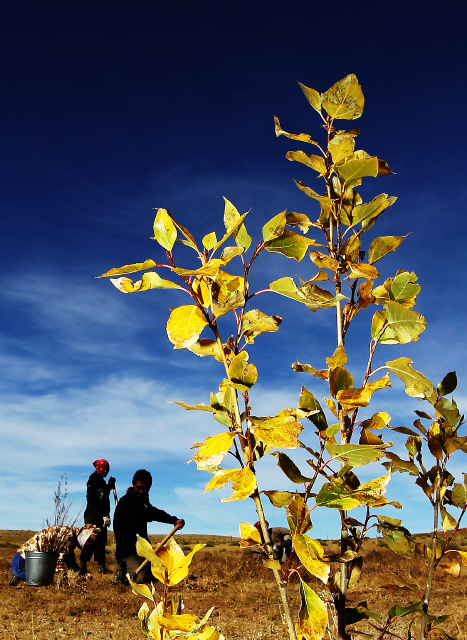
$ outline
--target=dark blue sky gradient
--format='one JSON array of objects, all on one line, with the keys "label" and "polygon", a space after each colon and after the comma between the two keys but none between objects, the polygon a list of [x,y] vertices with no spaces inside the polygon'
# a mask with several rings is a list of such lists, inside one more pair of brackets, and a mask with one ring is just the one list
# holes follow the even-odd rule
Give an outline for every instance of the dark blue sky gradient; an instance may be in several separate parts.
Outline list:
[{"label": "dark blue sky gradient", "polygon": [[[187,443],[215,433],[217,426],[172,406],[152,405],[152,398],[203,402],[222,376],[215,363],[184,352],[174,352],[163,331],[169,307],[187,301],[178,294],[159,292],[124,297],[97,275],[115,266],[163,256],[150,237],[155,207],[166,207],[199,238],[214,229],[221,236],[224,195],[242,212],[250,210],[246,227],[257,242],[264,223],[285,208],[318,217],[317,205],[294,187],[293,177],[313,186],[314,176],[301,164],[286,162],[285,152],[306,146],[274,135],[273,114],[279,117],[284,130],[321,136],[320,120],[301,93],[297,80],[322,92],[349,73],[356,73],[366,98],[363,118],[351,124],[362,128],[356,146],[385,159],[397,174],[364,183],[361,193],[366,202],[383,191],[399,199],[379,220],[371,236],[413,234],[381,266],[382,277],[392,276],[399,267],[417,272],[422,289],[416,308],[427,317],[428,327],[418,343],[380,353],[381,362],[406,354],[436,383],[451,369],[457,369],[460,383],[456,397],[461,405],[464,386],[465,248],[464,114],[466,101],[464,21],[455,2],[329,3],[295,2],[189,2],[53,0],[39,2],[17,0],[0,3],[0,68],[2,143],[0,205],[3,211],[0,247],[3,271],[0,362],[4,484],[12,488],[2,507],[11,528],[38,528],[50,510],[54,488],[61,473],[67,472],[77,507],[83,502],[83,487],[94,457],[109,457],[122,492],[134,470],[143,464],[158,474],[164,509],[186,516],[192,532],[235,533],[237,520],[255,518],[250,504],[218,506],[219,496],[200,496],[208,476],[182,464],[192,454],[168,444],[175,430],[197,425]],[[266,295],[257,298],[261,310],[285,316],[279,333],[260,337],[250,354],[260,371],[261,393],[298,397],[300,384],[308,384],[321,397],[327,390],[289,371],[295,358],[321,367],[334,348],[333,313],[311,314],[282,298]],[[307,257],[300,265],[279,256],[261,256],[254,282],[261,288],[280,275],[314,275]],[[356,325],[353,350],[355,367],[363,365],[362,340],[368,342],[369,315]],[[414,407],[396,384],[398,395],[391,402],[396,417],[409,425]],[[150,416],[170,411],[154,432]],[[40,481],[43,492],[31,505],[31,488]],[[196,513],[189,510],[195,487],[200,497]],[[212,531],[212,515],[220,507],[224,515]],[[272,462],[267,482],[276,483]]]}]

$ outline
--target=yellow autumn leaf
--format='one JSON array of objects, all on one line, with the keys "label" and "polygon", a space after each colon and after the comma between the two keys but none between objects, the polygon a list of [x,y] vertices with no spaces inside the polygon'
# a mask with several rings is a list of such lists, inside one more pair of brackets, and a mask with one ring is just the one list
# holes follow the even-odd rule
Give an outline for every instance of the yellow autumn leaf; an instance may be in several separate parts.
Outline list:
[{"label": "yellow autumn leaf", "polygon": [[98,277],[99,278],[118,275],[122,275],[126,274],[133,273],[143,270],[156,266],[156,263],[152,259],[148,259],[141,263],[136,263],[116,268],[113,268]]},{"label": "yellow autumn leaf", "polygon": [[153,224],[154,238],[162,247],[168,251],[171,251],[177,238],[177,231],[171,217],[166,209],[159,208]]},{"label": "yellow autumn leaf", "polygon": [[169,631],[191,632],[196,631],[199,626],[200,619],[196,616],[192,614],[186,614],[172,615],[166,612],[161,616],[159,617],[158,622],[160,626]]},{"label": "yellow autumn leaf", "polygon": [[221,350],[217,342],[211,339],[201,338],[193,344],[188,347],[188,350],[200,357],[213,356],[218,362],[223,362]]},{"label": "yellow autumn leaf", "polygon": [[172,310],[168,320],[166,328],[168,337],[174,346],[174,349],[188,348],[198,340],[199,336],[204,328],[208,323],[202,311],[194,305],[183,305]]},{"label": "yellow autumn leaf", "polygon": [[240,544],[241,547],[246,547],[254,545],[261,545],[262,541],[260,533],[255,526],[245,522],[239,522]]},{"label": "yellow autumn leaf", "polygon": [[214,476],[207,485],[204,491],[205,492],[223,487],[227,482],[232,482],[233,495],[228,498],[224,498],[220,501],[225,502],[236,500],[243,500],[250,496],[256,488],[256,477],[249,467],[244,467],[243,469],[221,470],[217,473]]},{"label": "yellow autumn leaf", "polygon": [[321,640],[325,633],[328,622],[328,617],[326,605],[319,597],[305,582],[301,581],[300,586],[300,590],[301,606],[299,614],[299,625],[300,631],[306,640]]},{"label": "yellow autumn leaf", "polygon": [[191,552],[185,556],[181,548],[172,537],[165,545],[157,550],[157,554],[168,573],[169,587],[177,584],[187,576],[192,559],[195,553],[205,546],[205,544],[196,544]]},{"label": "yellow autumn leaf", "polygon": [[210,471],[217,468],[222,461],[229,450],[235,437],[235,432],[228,432],[226,433],[221,433],[211,437],[207,437],[204,443],[198,451],[188,462],[195,461],[198,469]]},{"label": "yellow autumn leaf", "polygon": [[328,255],[316,250],[312,250],[309,254],[311,261],[320,269],[326,268],[335,271],[339,269],[340,265],[338,261]]},{"label": "yellow autumn leaf", "polygon": [[203,245],[206,249],[211,250],[217,242],[217,237],[215,232],[212,232],[203,237],[202,242]]},{"label": "yellow autumn leaf", "polygon": [[173,282],[162,278],[155,272],[147,272],[142,275],[141,280],[134,282],[129,278],[124,277],[116,278],[111,278],[110,281],[117,289],[124,293],[140,292],[152,289],[169,289],[173,288],[180,289],[184,288]]},{"label": "yellow autumn leaf", "polygon": [[212,278],[216,277],[218,273],[220,268],[225,265],[224,261],[220,259],[212,259],[202,266],[198,268],[191,269],[187,269],[175,267],[172,270],[179,275],[185,275],[204,276]]},{"label": "yellow autumn leaf", "polygon": [[369,264],[359,263],[349,263],[348,266],[350,270],[349,278],[351,279],[355,278],[374,279],[380,275],[377,269],[373,266]]},{"label": "yellow autumn leaf", "polygon": [[265,417],[257,418],[253,416],[250,417],[251,425],[251,429],[257,438],[266,444],[282,449],[292,449],[298,447],[298,441],[297,439],[303,428],[293,415],[283,415],[279,414],[275,417]]},{"label": "yellow autumn leaf", "polygon": [[331,117],[337,119],[352,120],[358,118],[362,115],[364,106],[364,97],[361,87],[355,74],[350,74],[337,82],[329,89],[321,95],[321,105]]},{"label": "yellow autumn leaf", "polygon": [[344,346],[340,344],[335,350],[332,356],[326,358],[326,362],[329,368],[334,367],[341,367],[347,363],[347,358]]},{"label": "yellow autumn leaf", "polygon": [[293,546],[300,560],[306,569],[313,575],[317,577],[325,584],[327,584],[330,570],[330,565],[322,561],[324,555],[324,551],[321,545],[318,541],[313,539],[308,536],[300,534],[293,537]]},{"label": "yellow autumn leaf", "polygon": [[134,583],[131,578],[130,576],[129,578],[129,582],[133,592],[137,595],[141,595],[151,600],[153,600],[153,595],[151,591],[147,585],[145,584],[140,584]]}]

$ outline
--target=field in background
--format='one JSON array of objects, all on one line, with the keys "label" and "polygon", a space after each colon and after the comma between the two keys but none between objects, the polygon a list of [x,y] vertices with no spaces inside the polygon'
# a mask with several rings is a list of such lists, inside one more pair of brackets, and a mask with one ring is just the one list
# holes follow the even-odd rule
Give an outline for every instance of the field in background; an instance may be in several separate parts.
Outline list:
[{"label": "field in background", "polygon": [[[46,587],[9,586],[11,560],[18,547],[36,532],[0,530],[0,638],[14,640],[86,640],[143,640],[137,613],[143,599],[133,594],[130,588],[111,584],[112,575],[99,576],[94,562],[88,564],[94,579],[82,582],[70,571],[68,583]],[[211,620],[224,634],[227,640],[253,640],[269,638],[280,640],[288,638],[287,631],[282,621],[278,595],[271,573],[251,554],[239,548],[236,537],[176,534],[177,541],[187,553],[196,542],[207,543],[206,547],[195,555],[190,575],[177,588],[185,603],[186,611],[202,616],[212,606],[216,606]],[[367,540],[363,552],[365,561],[359,583],[349,594],[350,607],[366,600],[369,607],[384,617],[389,607],[396,603],[406,606],[417,599],[409,590],[401,590],[391,593],[381,585],[402,584],[400,578],[413,583],[419,582],[425,573],[423,560],[401,558],[374,540]],[[445,571],[438,571],[430,613],[452,615],[442,626],[451,635],[461,640],[467,640],[467,613],[466,590],[467,567],[462,567],[460,576],[455,578]],[[298,611],[298,583],[292,583],[289,590],[294,612]],[[109,534],[108,567],[115,570],[113,534]],[[328,553],[337,552],[337,545],[332,542],[322,541]],[[311,578],[310,587],[322,592],[319,582]],[[163,536],[150,536],[153,544]],[[428,541],[424,536],[417,536],[417,542]],[[467,550],[459,536],[459,548]]]}]

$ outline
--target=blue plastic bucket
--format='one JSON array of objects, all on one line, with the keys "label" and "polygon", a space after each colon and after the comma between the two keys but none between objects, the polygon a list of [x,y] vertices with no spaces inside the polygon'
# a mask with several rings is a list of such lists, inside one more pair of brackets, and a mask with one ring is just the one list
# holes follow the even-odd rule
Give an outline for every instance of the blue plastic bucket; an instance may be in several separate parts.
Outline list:
[{"label": "blue plastic bucket", "polygon": [[52,582],[59,554],[56,552],[34,551],[25,551],[26,579],[26,584],[33,586],[41,586],[46,585]]}]

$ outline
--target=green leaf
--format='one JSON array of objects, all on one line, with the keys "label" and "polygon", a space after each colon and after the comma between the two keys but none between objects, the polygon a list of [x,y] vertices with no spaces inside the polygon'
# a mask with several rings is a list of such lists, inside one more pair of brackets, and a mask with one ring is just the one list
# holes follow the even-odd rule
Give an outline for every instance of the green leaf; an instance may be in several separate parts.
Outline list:
[{"label": "green leaf", "polygon": [[167,324],[167,334],[175,349],[187,348],[194,344],[198,339],[201,332],[208,323],[202,311],[197,307],[193,305],[185,305],[175,308],[170,315]]},{"label": "green leaf", "polygon": [[418,278],[414,272],[406,272],[400,271],[394,279],[390,278],[385,281],[383,285],[374,288],[372,292],[377,301],[385,302],[391,300],[395,301],[407,308],[412,308],[415,304],[415,300],[421,288],[416,282]]},{"label": "green leaf", "polygon": [[[384,193],[377,196],[369,203],[358,204],[353,207],[351,215],[352,219],[351,227],[352,227],[360,223],[367,225],[369,221],[377,218],[383,211],[394,203],[396,199],[395,197],[389,197]],[[362,159],[368,162],[375,159],[374,158]],[[357,162],[355,159],[351,162]]]},{"label": "green leaf", "polygon": [[323,157],[312,154],[308,155],[302,151],[298,150],[299,151],[290,151],[286,153],[286,158],[291,161],[296,161],[302,163],[318,172],[320,176],[324,175],[326,171],[326,166],[325,161]]},{"label": "green leaf", "polygon": [[326,431],[327,427],[328,427],[325,415],[320,405],[311,392],[306,389],[306,387],[302,386],[298,404],[298,408],[305,411],[312,412],[307,418],[317,427],[319,431]]},{"label": "green leaf", "polygon": [[376,177],[378,174],[378,161],[377,157],[365,157],[361,158],[351,157],[334,165],[334,167],[339,176],[344,182],[349,183],[350,181],[359,179],[365,177]]},{"label": "green leaf", "polygon": [[229,378],[236,388],[242,392],[242,393],[247,391],[254,385],[257,380],[258,374],[255,365],[251,364],[247,364],[249,356],[246,351],[243,351],[232,358],[229,368]]},{"label": "green leaf", "polygon": [[286,491],[266,490],[262,491],[269,499],[272,505],[277,508],[287,507],[294,498],[294,494],[290,492]]},{"label": "green leaf", "polygon": [[448,373],[438,385],[437,388],[438,395],[441,397],[451,394],[455,390],[457,386],[457,378],[456,373],[457,372],[453,371]]},{"label": "green leaf", "polygon": [[265,332],[274,332],[278,330],[279,326],[282,322],[282,318],[279,316],[269,316],[256,309],[252,309],[243,315],[242,335],[244,336],[247,343],[253,343],[255,338]]},{"label": "green leaf", "polygon": [[353,490],[344,482],[342,478],[336,478],[330,483],[325,483],[316,497],[316,505],[347,510],[361,506],[383,506],[388,503],[383,496],[389,483],[392,475],[388,473],[380,477],[365,483],[359,484],[357,488]]},{"label": "green leaf", "polygon": [[[228,199],[224,197],[225,204],[224,213],[224,224],[227,232],[237,223],[241,216],[236,208]],[[232,232],[232,236],[239,247],[243,247],[246,252],[251,244],[251,239],[246,230],[244,223],[243,223]]]},{"label": "green leaf", "polygon": [[418,601],[406,607],[402,607],[397,604],[390,608],[388,612],[388,618],[399,618],[410,614],[419,611],[423,610],[423,601]]},{"label": "green leaf", "polygon": [[371,265],[381,259],[391,252],[396,250],[398,247],[409,234],[405,236],[383,236],[375,238],[370,245],[368,253],[368,261]]},{"label": "green leaf", "polygon": [[151,259],[147,259],[142,263],[136,263],[128,265],[123,266],[118,268],[113,268],[98,277],[99,278],[125,274],[134,273],[148,268],[155,267],[156,263]]},{"label": "green leaf", "polygon": [[464,508],[467,500],[467,493],[465,488],[463,485],[456,483],[452,489],[451,500],[453,505],[459,508]]},{"label": "green leaf", "polygon": [[351,388],[353,384],[353,378],[351,374],[343,367],[338,366],[336,367],[332,367],[329,372],[329,378],[330,392],[333,397],[336,398],[338,392],[342,390]]},{"label": "green leaf", "polygon": [[436,402],[434,406],[436,411],[444,418],[446,422],[449,426],[454,427],[460,422],[461,416],[458,410],[454,398],[452,402],[446,398],[442,397]]},{"label": "green leaf", "polygon": [[177,238],[177,231],[171,218],[166,209],[159,208],[153,224],[154,234],[154,239],[164,248],[168,251],[171,251]]},{"label": "green leaf", "polygon": [[299,84],[305,96],[309,102],[312,107],[320,114],[321,108],[321,97],[318,91],[308,87],[299,82]]},{"label": "green leaf", "polygon": [[388,301],[384,304],[385,312],[382,313],[376,312],[373,318],[372,327],[372,336],[375,340],[384,321],[387,325],[378,341],[383,344],[405,344],[412,341],[418,341],[420,334],[426,329],[426,321],[424,317],[411,309],[407,309],[397,302]]},{"label": "green leaf", "polygon": [[329,89],[321,95],[321,105],[333,119],[352,120],[359,118],[363,114],[364,100],[363,92],[355,74],[350,74],[336,83]]},{"label": "green leaf", "polygon": [[316,502],[317,506],[324,506],[330,508],[335,508],[343,510],[349,510],[360,506],[360,501],[349,493],[343,486],[336,483],[325,483],[321,488],[316,498]]},{"label": "green leaf", "polygon": [[307,483],[311,481],[311,478],[303,476],[298,468],[295,464],[287,455],[280,451],[276,451],[270,455],[276,456],[278,460],[277,464],[288,478],[293,482],[299,484]]},{"label": "green leaf", "polygon": [[319,287],[315,284],[309,285],[305,285],[299,288],[295,283],[293,279],[289,277],[285,277],[270,283],[270,289],[279,294],[296,300],[306,305],[312,311],[316,311],[320,309],[335,307],[338,301],[347,298],[341,293],[334,297],[331,293],[326,290]]},{"label": "green leaf", "polygon": [[335,445],[328,441],[325,446],[329,454],[335,459],[352,466],[361,466],[378,460],[385,455],[384,447],[390,446],[390,442],[383,445],[361,445],[353,444]]},{"label": "green leaf", "polygon": [[415,543],[409,531],[401,525],[401,521],[397,519],[386,517],[388,516],[377,516],[378,522],[377,528],[378,532],[383,533],[383,539],[390,549],[405,557],[413,557],[415,550]]},{"label": "green leaf", "polygon": [[402,357],[395,360],[386,362],[386,367],[400,378],[404,382],[406,394],[412,397],[422,400],[426,399],[432,403],[436,402],[436,391],[432,383],[423,375],[412,367],[412,360],[406,357]]},{"label": "green leaf", "polygon": [[270,220],[263,226],[262,233],[264,242],[267,242],[276,238],[280,237],[283,233],[287,222],[286,215],[286,210],[285,210],[278,214]]},{"label": "green leaf", "polygon": [[266,242],[265,242],[264,246],[267,251],[272,252],[280,253],[286,257],[295,259],[298,262],[302,260],[305,255],[307,250],[310,245],[315,245],[315,241],[285,229],[280,236]]}]

